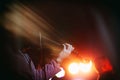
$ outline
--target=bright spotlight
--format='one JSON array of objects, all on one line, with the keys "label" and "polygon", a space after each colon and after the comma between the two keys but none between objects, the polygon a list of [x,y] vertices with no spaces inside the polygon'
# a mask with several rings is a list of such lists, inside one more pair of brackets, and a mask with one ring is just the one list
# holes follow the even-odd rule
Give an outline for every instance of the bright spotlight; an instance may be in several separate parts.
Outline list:
[{"label": "bright spotlight", "polygon": [[90,71],[92,68],[92,61],[90,61],[87,63],[81,62],[79,65],[79,67],[80,71],[85,73],[90,72]]},{"label": "bright spotlight", "polygon": [[59,68],[62,70],[56,74],[56,77],[59,78],[64,77],[65,73],[65,72],[63,68]]},{"label": "bright spotlight", "polygon": [[79,71],[79,64],[75,63],[71,63],[68,68],[69,72],[72,74],[77,74]]}]

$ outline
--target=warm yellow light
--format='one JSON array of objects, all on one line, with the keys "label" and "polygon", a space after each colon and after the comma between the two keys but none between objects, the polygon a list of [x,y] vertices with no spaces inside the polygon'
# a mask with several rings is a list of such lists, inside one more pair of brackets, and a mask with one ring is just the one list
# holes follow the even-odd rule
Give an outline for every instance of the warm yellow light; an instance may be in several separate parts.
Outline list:
[{"label": "warm yellow light", "polygon": [[69,72],[72,74],[77,74],[79,71],[79,64],[75,63],[71,63],[68,68]]},{"label": "warm yellow light", "polygon": [[81,71],[85,73],[88,72],[90,72],[90,71],[92,68],[92,61],[91,61],[87,63],[82,63],[82,61],[79,65],[80,72]]},{"label": "warm yellow light", "polygon": [[59,78],[64,77],[65,73],[64,69],[62,68],[61,67],[61,71],[56,74],[56,78],[57,77]]}]

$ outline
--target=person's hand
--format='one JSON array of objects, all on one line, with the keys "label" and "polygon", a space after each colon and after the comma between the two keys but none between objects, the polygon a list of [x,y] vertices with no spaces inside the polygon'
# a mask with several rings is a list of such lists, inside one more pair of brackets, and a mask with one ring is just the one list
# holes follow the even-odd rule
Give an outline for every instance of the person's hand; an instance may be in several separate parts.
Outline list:
[{"label": "person's hand", "polygon": [[71,45],[67,43],[63,44],[64,48],[63,49],[60,53],[57,59],[58,62],[60,62],[65,58],[69,56],[74,49],[75,48]]}]

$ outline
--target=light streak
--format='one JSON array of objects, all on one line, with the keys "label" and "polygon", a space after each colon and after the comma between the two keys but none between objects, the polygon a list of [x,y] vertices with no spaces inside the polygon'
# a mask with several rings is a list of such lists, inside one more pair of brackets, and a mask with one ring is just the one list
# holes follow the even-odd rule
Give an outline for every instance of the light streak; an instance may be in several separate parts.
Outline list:
[{"label": "light streak", "polygon": [[[8,6],[8,7],[10,11],[3,15],[5,15],[5,21],[3,22],[3,26],[15,36],[20,37],[19,39],[22,38],[26,39],[32,43],[38,46],[41,46],[39,45],[40,43],[39,37],[40,37],[39,33],[43,34],[42,35],[42,39],[45,43],[46,46],[50,48],[50,49],[54,51],[53,53],[57,53],[53,50],[58,50],[60,49],[56,49],[56,45],[59,46],[57,45],[61,45],[60,43],[54,40],[54,39],[58,38],[57,40],[61,41],[62,43],[63,39],[61,37],[60,39],[60,34],[58,33],[57,32],[55,28],[51,25],[44,19],[36,13],[30,8],[28,7],[30,6],[25,6],[24,4],[20,3],[16,3],[10,6]],[[51,45],[52,42],[52,44],[54,43],[55,45]]]},{"label": "light streak", "polygon": [[62,70],[55,75],[59,78],[60,78],[65,76],[65,72],[63,68],[59,68]]}]

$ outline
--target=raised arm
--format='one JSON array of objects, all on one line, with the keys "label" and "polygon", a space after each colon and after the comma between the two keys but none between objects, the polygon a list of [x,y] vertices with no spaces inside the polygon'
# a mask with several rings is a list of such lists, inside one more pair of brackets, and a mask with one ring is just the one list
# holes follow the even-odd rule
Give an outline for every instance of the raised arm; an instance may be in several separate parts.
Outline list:
[{"label": "raised arm", "polygon": [[64,48],[63,49],[60,53],[57,59],[57,62],[61,63],[61,61],[65,58],[69,56],[74,49],[75,48],[71,45],[67,43],[63,44]]},{"label": "raised arm", "polygon": [[60,67],[59,63],[65,58],[69,56],[74,49],[75,48],[71,47],[73,46],[67,43],[66,43],[64,44],[63,45],[63,49],[59,54],[58,58],[57,59],[57,63],[56,60],[52,60],[50,63],[45,65],[43,69],[37,70],[35,68],[33,62],[31,62],[31,67],[33,71],[35,80],[44,80],[44,79],[48,80],[53,77],[56,76],[54,75],[60,71]]}]

